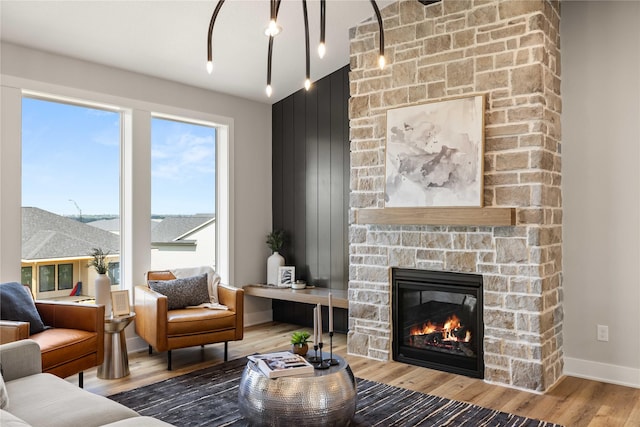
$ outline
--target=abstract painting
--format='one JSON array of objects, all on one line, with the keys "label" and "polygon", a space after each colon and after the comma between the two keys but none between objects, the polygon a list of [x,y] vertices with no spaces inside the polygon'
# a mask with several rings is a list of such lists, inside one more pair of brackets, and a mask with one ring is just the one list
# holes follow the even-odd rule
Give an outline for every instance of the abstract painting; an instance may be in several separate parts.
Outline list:
[{"label": "abstract painting", "polygon": [[484,110],[484,95],[477,95],[394,109],[387,111],[386,179],[385,192],[385,207],[454,207],[467,206],[482,207],[483,201]]}]

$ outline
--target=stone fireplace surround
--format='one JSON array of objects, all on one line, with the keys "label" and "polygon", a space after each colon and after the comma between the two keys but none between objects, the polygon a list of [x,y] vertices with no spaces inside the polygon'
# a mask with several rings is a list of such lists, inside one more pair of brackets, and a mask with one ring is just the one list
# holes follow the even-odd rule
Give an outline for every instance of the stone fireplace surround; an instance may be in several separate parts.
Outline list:
[{"label": "stone fireplace surround", "polygon": [[[377,68],[378,23],[370,20],[352,29],[349,115],[351,150],[349,321],[348,352],[380,360],[391,360],[391,304],[390,267],[481,273],[484,281],[484,339],[485,381],[541,392],[550,388],[562,375],[562,223],[560,114],[561,110],[559,33],[560,5],[554,1],[447,0],[427,7],[414,0],[401,0],[382,10],[385,32],[385,54],[388,65],[383,71]],[[484,205],[490,207],[516,207],[516,226],[488,226],[376,225],[356,223],[356,210],[384,207],[384,190],[386,110],[433,101],[466,94],[486,94],[484,176]]]}]

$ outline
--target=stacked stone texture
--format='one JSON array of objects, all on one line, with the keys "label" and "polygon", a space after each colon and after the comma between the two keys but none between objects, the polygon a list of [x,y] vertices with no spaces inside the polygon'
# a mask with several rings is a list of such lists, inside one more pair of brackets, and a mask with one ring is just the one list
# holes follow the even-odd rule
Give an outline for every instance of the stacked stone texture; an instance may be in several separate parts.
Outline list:
[{"label": "stacked stone texture", "polygon": [[[484,276],[485,380],[531,390],[544,391],[554,384],[562,374],[562,231],[560,98],[560,3],[538,0],[492,0],[460,1],[448,0],[428,6],[414,0],[397,2],[382,10],[387,64],[384,70],[377,69],[378,27],[376,20],[367,21],[351,31],[350,116],[351,153],[349,322],[348,353],[384,360],[391,360],[391,318],[390,267],[400,267],[478,273]],[[484,94],[486,99],[484,163],[484,205],[516,207],[517,225],[512,227],[358,225],[354,221],[356,209],[384,207],[386,113],[389,109],[435,101],[467,94]]]}]

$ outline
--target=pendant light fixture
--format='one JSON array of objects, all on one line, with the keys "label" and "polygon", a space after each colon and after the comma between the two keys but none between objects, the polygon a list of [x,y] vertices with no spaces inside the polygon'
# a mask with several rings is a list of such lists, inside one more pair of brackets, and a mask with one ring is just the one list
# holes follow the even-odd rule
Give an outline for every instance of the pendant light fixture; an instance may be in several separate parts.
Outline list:
[{"label": "pendant light fixture", "polygon": [[[277,19],[280,6],[282,0],[270,0],[270,20],[265,30],[265,34],[268,38],[267,79],[266,93],[269,98],[273,92],[271,84],[273,47],[274,37],[278,35],[283,29],[278,23]],[[302,0],[303,16],[305,32],[305,75],[304,86],[307,91],[311,88],[310,66],[310,47],[307,0]],[[210,21],[207,42],[207,63],[206,68],[210,75],[214,69],[212,44],[213,30],[218,15],[225,1],[226,0],[218,0]],[[375,0],[369,0],[374,10],[379,27],[379,65],[381,69],[385,67],[384,48],[384,36],[383,25],[380,11]],[[326,0],[320,0],[320,41],[318,47],[318,54],[320,58],[324,57],[326,53],[325,35],[326,21]]]}]

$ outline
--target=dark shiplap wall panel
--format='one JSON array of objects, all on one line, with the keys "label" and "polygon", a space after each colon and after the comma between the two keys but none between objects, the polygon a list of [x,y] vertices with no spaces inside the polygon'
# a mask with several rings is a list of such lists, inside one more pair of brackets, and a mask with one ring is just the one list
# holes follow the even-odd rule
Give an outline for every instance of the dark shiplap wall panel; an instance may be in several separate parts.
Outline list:
[{"label": "dark shiplap wall panel", "polygon": [[303,89],[273,105],[273,227],[285,230],[289,239],[282,253],[288,265],[295,265],[297,278],[319,286],[337,289],[347,289],[348,273],[348,211],[349,163],[348,100],[349,96],[348,75],[348,65],[315,83],[309,93]]}]

